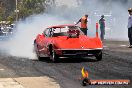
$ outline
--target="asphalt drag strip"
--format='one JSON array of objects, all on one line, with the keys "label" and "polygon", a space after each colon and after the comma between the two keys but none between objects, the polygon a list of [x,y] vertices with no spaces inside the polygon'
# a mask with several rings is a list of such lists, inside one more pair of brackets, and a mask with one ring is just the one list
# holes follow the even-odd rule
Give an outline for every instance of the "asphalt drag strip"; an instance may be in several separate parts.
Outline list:
[{"label": "asphalt drag strip", "polygon": [[[33,87],[32,88],[38,85],[41,87],[36,87],[37,88],[132,88],[132,53],[132,49],[128,48],[127,49],[128,42],[116,41],[105,41],[103,45],[108,47],[104,47],[103,54],[103,58],[101,61],[97,61],[94,57],[82,58],[61,58],[58,63],[52,63],[49,59],[45,59],[41,61],[35,61],[27,58],[15,57],[7,55],[1,55],[0,53],[0,78],[3,79],[13,79],[16,83],[25,88],[31,88],[30,83]],[[130,84],[128,85],[88,85],[85,87],[82,86],[82,80],[80,80],[81,76],[81,70],[83,66],[88,72],[89,74],[89,79],[93,80],[97,80],[104,79],[102,80],[115,79],[126,79],[130,80]],[[45,80],[45,84],[44,82]]]}]

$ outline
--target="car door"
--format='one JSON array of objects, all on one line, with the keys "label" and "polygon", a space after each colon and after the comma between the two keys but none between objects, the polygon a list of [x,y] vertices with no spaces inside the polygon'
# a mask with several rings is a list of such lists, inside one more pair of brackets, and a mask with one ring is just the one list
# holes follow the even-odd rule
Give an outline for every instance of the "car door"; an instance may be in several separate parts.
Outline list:
[{"label": "car door", "polygon": [[47,45],[48,39],[47,39],[49,36],[49,30],[47,29],[45,29],[43,33],[38,35],[36,39],[37,46],[38,52],[40,55],[45,55],[47,52]]}]

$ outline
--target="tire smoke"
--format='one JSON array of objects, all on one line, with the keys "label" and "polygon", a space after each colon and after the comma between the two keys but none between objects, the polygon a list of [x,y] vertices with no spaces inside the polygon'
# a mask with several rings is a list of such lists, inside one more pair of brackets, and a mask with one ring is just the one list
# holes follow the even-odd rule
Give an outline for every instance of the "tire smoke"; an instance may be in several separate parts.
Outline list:
[{"label": "tire smoke", "polygon": [[38,15],[34,15],[30,17],[29,16],[26,20],[22,21],[19,21],[16,25],[17,32],[15,34],[12,38],[11,40],[5,42],[5,46],[4,44],[3,47],[5,51],[5,53],[7,53],[13,56],[21,57],[26,58],[32,59],[36,59],[36,56],[34,52],[33,51],[33,44],[35,37],[36,39],[37,34],[41,34],[44,30],[46,28],[49,26],[53,25],[57,25],[61,23],[66,23],[66,19],[64,22],[64,19],[59,18],[56,16],[49,15],[45,14],[42,14]]},{"label": "tire smoke", "polygon": [[127,40],[127,20],[128,16],[127,9],[128,7],[126,3],[125,5],[120,2],[116,2],[115,0],[108,0],[112,2],[109,3],[108,4],[106,0],[63,0],[55,0],[55,6],[52,8],[47,8],[47,12],[49,13],[45,14],[33,15],[29,17],[22,21],[19,21],[16,25],[16,29],[17,31],[10,41],[5,41],[1,47],[5,52],[13,56],[22,57],[32,59],[36,59],[36,57],[33,51],[33,42],[35,38],[37,35],[38,34],[43,32],[43,30],[49,26],[60,24],[73,24],[73,22],[77,22],[84,14],[88,14],[89,15],[88,26],[88,35],[91,36],[95,36],[95,27],[96,21],[97,23],[100,18],[101,14],[105,15],[106,25],[106,32],[105,37],[106,39],[123,40]]}]

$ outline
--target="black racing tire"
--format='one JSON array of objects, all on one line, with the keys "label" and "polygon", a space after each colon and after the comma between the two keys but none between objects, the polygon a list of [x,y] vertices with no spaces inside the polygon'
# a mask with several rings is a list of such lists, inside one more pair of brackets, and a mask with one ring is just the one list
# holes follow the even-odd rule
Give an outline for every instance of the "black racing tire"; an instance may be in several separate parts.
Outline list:
[{"label": "black racing tire", "polygon": [[101,51],[95,56],[97,60],[97,61],[101,61],[102,59],[102,51]]},{"label": "black racing tire", "polygon": [[42,61],[43,58],[38,55],[37,56],[38,60],[41,61]]},{"label": "black racing tire", "polygon": [[51,58],[52,62],[57,63],[58,62],[57,57],[54,50],[53,50],[51,55],[50,56],[50,60]]},{"label": "black racing tire", "polygon": [[50,47],[49,52],[50,50],[50,60],[55,63],[58,62],[57,58],[58,60],[56,53],[54,52],[56,51],[52,49],[54,48]]}]

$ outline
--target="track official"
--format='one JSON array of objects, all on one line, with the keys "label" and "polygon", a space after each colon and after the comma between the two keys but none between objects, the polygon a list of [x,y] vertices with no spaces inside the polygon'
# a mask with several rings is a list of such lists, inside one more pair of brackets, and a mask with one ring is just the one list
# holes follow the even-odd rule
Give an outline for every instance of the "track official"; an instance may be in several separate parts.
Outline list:
[{"label": "track official", "polygon": [[88,15],[87,14],[81,18],[76,24],[77,25],[80,21],[81,25],[81,30],[86,36],[87,34],[87,29],[88,31],[87,25],[88,19]]}]

